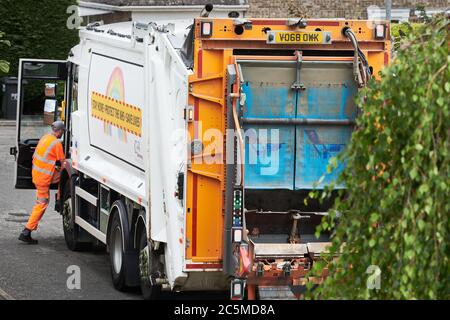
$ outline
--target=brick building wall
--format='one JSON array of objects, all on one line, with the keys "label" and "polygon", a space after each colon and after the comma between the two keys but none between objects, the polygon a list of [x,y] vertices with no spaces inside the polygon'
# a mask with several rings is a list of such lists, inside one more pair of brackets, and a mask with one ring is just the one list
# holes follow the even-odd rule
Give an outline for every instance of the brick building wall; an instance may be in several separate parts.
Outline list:
[{"label": "brick building wall", "polygon": [[131,21],[132,17],[131,12],[119,12],[118,11],[111,13],[107,14],[90,16],[89,17],[85,17],[84,20],[85,23],[89,23],[99,21],[103,21],[104,24],[109,24],[113,23]]},{"label": "brick building wall", "polygon": [[[384,7],[385,0],[248,0],[250,6],[246,14],[247,17],[279,18],[289,16],[297,16],[301,15],[307,18],[342,18],[367,19],[367,8],[372,5]],[[419,5],[423,5],[427,8],[445,8],[450,6],[450,0],[421,0],[417,1],[411,0],[392,0],[392,8],[407,8],[414,9]]]}]

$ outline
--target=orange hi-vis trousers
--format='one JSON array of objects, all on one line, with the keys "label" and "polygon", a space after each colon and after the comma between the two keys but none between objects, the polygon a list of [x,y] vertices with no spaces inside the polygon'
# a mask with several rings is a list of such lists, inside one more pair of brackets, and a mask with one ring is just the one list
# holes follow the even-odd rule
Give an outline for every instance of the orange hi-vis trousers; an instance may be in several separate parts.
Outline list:
[{"label": "orange hi-vis trousers", "polygon": [[65,157],[62,145],[61,143],[54,134],[45,134],[39,141],[33,154],[32,171],[32,180],[37,189],[36,202],[28,222],[26,228],[30,230],[36,230],[39,223],[49,203],[49,193],[50,185],[54,183],[58,183],[60,178],[60,174],[56,168],[56,162],[64,159]]},{"label": "orange hi-vis trousers", "polygon": [[[49,193],[50,185],[36,185],[36,202],[32,210],[30,217],[26,226],[26,228],[33,231],[37,229],[39,223],[47,208],[49,204]],[[52,183],[58,183],[60,179],[60,173],[56,170],[52,178]]]}]

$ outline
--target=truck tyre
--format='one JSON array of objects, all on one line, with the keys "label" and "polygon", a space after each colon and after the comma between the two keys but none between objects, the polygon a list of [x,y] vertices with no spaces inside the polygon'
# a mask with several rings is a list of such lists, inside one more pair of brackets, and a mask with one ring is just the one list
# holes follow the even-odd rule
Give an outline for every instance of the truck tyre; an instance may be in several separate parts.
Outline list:
[{"label": "truck tyre", "polygon": [[110,256],[110,266],[113,284],[116,289],[120,291],[128,291],[128,289],[139,286],[138,250],[133,246],[132,235],[128,229],[127,210],[121,199],[116,201],[112,204],[110,214],[111,220],[109,224],[107,235],[107,245]]},{"label": "truck tyre", "polygon": [[91,243],[87,242],[82,242],[79,240],[80,234],[82,231],[78,225],[73,222],[73,217],[75,213],[73,211],[71,189],[70,181],[68,180],[65,185],[63,190],[62,201],[62,208],[61,212],[63,225],[64,236],[66,244],[69,249],[73,251],[86,251],[91,249]]},{"label": "truck tyre", "polygon": [[124,251],[123,244],[123,232],[122,227],[118,213],[114,214],[109,235],[108,243],[110,256],[110,265],[113,284],[116,289],[120,291],[126,290],[126,268]]},{"label": "truck tyre", "polygon": [[140,284],[142,295],[145,300],[153,300],[157,299],[161,297],[162,288],[161,285],[155,285],[151,284],[149,277],[155,272],[160,269],[159,255],[149,248],[147,240],[145,228],[141,231],[139,243],[139,257],[140,279]]}]

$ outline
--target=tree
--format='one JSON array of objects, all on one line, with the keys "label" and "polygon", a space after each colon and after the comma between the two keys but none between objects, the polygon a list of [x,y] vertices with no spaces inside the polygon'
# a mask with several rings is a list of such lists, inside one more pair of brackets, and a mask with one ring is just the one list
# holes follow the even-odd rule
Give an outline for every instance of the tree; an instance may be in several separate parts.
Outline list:
[{"label": "tree", "polygon": [[[346,162],[346,168],[340,178],[347,188],[336,201],[328,216],[318,228],[318,232],[335,226],[330,253],[322,256],[324,260],[316,264],[311,273],[318,275],[329,262],[329,276],[312,294],[316,298],[373,299],[450,299],[449,233],[450,197],[450,93],[449,19],[440,17],[412,32],[401,45],[396,58],[390,66],[382,71],[382,81],[373,81],[357,96],[357,102],[362,110],[350,143],[341,160]],[[377,269],[380,273],[380,289],[375,289],[373,285]],[[321,195],[313,191],[312,197],[328,197],[330,189]],[[332,258],[332,254],[339,254],[337,258]]]},{"label": "tree", "polygon": [[[0,73],[8,73],[9,71],[9,62],[5,60],[0,59]],[[5,34],[4,33],[0,31],[0,45],[5,46],[10,46],[10,42],[7,40],[1,38],[3,38]]]},{"label": "tree", "polygon": [[417,6],[416,9],[419,13],[418,17],[420,22],[428,23],[431,22],[431,19],[427,14],[425,5],[421,4]]},{"label": "tree", "polygon": [[78,33],[76,29],[68,29],[66,23],[70,16],[67,12],[67,8],[72,5],[76,4],[76,0],[43,0],[39,1],[27,0],[2,0],[0,3],[0,30],[6,33],[11,43],[11,47],[7,51],[3,52],[4,58],[11,63],[9,75],[16,75],[18,68],[18,62],[20,58],[37,58],[60,59],[66,59],[70,50],[78,41]]},{"label": "tree", "polygon": [[395,23],[391,24],[391,34],[392,44],[394,52],[396,52],[399,48],[402,42],[405,38],[407,38],[410,33],[415,31],[415,29],[420,28],[422,24],[420,23],[414,23],[404,22],[400,24]]},{"label": "tree", "polygon": [[[78,43],[78,31],[76,28],[70,29],[67,27],[68,23],[73,17],[69,7],[76,4],[76,0],[43,0],[39,1],[27,0],[0,0],[0,29],[6,33],[10,42],[10,46],[7,50],[1,51],[2,57],[11,63],[7,75],[12,76],[17,76],[19,60],[21,58],[52,59],[57,59],[66,60],[71,48]],[[24,92],[24,99],[27,111],[42,109],[43,91],[43,81],[34,81],[28,83]]]}]

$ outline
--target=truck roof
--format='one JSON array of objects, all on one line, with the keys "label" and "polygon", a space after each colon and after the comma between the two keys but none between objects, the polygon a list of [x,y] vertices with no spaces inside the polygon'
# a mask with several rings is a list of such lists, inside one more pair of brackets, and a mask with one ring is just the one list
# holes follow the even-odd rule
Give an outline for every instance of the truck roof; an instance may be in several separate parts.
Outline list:
[{"label": "truck roof", "polygon": [[[134,32],[135,25],[148,25],[153,22],[134,22],[130,21],[128,22],[123,22],[104,25],[100,23],[94,23],[80,29],[80,38],[85,39],[90,39],[108,43],[110,39],[115,42],[122,41],[125,43],[131,43]],[[154,23],[155,28],[166,31],[169,40],[173,47],[177,50],[181,48],[189,31],[189,26],[193,24],[193,20],[189,19],[190,20],[162,21],[158,21],[158,23]]]}]

